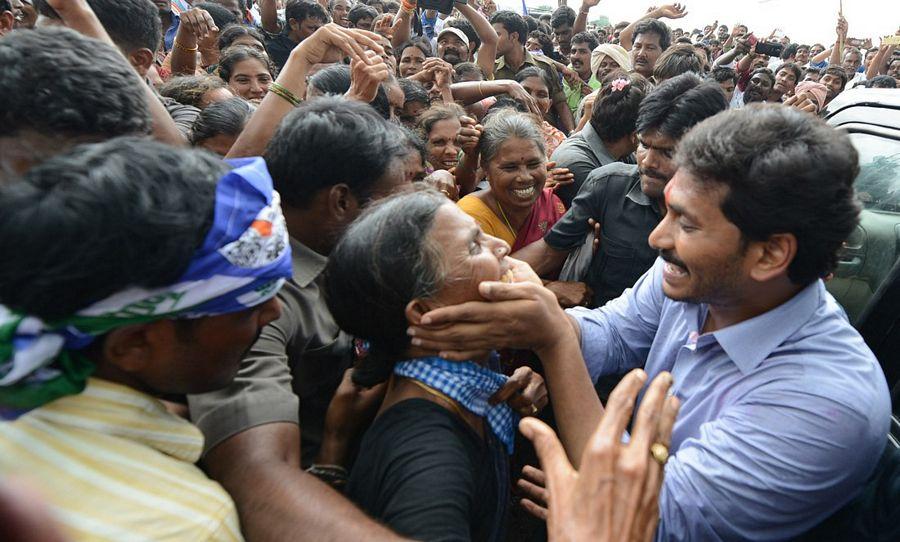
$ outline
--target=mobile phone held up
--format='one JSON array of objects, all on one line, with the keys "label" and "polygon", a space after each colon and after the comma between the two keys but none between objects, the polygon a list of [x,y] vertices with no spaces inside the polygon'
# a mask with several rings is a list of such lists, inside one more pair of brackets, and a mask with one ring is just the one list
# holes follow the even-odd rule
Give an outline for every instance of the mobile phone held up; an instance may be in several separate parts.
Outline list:
[{"label": "mobile phone held up", "polygon": [[784,47],[783,45],[775,43],[768,43],[763,41],[759,41],[752,33],[748,37],[748,42],[751,46],[756,45],[756,53],[772,57],[779,57],[783,51]]},{"label": "mobile phone held up", "polygon": [[467,0],[417,0],[417,6],[424,10],[436,10],[440,13],[448,15],[452,12],[455,3],[467,4]]}]

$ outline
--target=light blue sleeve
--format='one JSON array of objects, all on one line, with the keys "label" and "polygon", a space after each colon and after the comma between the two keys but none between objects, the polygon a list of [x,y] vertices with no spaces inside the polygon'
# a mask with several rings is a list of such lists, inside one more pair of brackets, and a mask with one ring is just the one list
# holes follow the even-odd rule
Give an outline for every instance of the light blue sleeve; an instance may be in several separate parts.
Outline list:
[{"label": "light blue sleeve", "polygon": [[664,483],[660,496],[660,519],[656,540],[781,540],[794,538],[817,525],[858,494],[878,460],[886,442],[886,418],[840,403],[795,379],[784,378],[762,385],[723,410],[719,417],[701,426],[698,436],[684,440],[666,465]]},{"label": "light blue sleeve", "polygon": [[618,374],[637,367],[643,367],[658,328],[665,297],[662,291],[662,259],[658,260],[635,284],[633,288],[628,289],[618,298],[597,309],[575,308],[567,311],[576,321],[580,327],[582,352],[592,381],[605,374]]}]

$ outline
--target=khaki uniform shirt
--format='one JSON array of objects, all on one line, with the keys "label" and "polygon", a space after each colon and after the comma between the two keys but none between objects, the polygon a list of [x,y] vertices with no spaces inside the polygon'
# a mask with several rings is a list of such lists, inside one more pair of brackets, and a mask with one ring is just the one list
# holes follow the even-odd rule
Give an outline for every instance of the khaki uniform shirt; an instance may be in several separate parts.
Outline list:
[{"label": "khaki uniform shirt", "polygon": [[550,96],[554,105],[567,100],[565,93],[562,87],[558,73],[554,64],[544,58],[532,56],[529,52],[525,51],[524,63],[516,70],[506,64],[505,57],[501,56],[495,63],[494,76],[494,80],[514,80],[517,73],[523,69],[531,66],[540,68],[546,71],[550,77],[551,81]]},{"label": "khaki uniform shirt", "polygon": [[325,414],[345,370],[352,365],[352,338],[338,328],[327,308],[321,291],[326,258],[291,238],[293,257],[293,278],[286,283],[278,295],[282,308],[282,316],[264,328],[259,338],[245,357],[234,382],[224,390],[188,397],[191,418],[205,435],[205,452],[233,435],[256,426],[276,422],[298,423],[301,428],[302,462],[305,467],[311,464],[321,443]]}]

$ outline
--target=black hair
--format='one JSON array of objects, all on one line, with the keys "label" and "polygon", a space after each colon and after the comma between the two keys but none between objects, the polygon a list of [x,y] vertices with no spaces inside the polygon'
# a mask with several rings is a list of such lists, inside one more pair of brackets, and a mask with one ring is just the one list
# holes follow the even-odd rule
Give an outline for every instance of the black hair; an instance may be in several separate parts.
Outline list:
[{"label": "black hair", "polygon": [[778,105],[756,104],[718,115],[701,123],[680,142],[676,161],[701,182],[728,187],[720,206],[725,217],[739,228],[745,240],[762,241],[777,233],[791,233],[797,238],[797,252],[788,269],[788,276],[794,284],[805,285],[825,275],[835,268],[838,250],[857,225],[860,209],[854,193],[853,182],[859,171],[858,156],[846,133],[834,129],[812,115]]},{"label": "black hair", "polygon": [[896,80],[892,77],[888,75],[878,75],[873,78],[869,80],[865,83],[866,88],[897,88],[897,84]]},{"label": "black hair", "polygon": [[780,56],[781,60],[787,60],[792,57],[796,55],[799,48],[799,45],[795,43],[791,43],[784,48]]},{"label": "black hair", "polygon": [[12,9],[11,5],[9,1],[10,0],[0,0],[0,12],[10,11],[11,13]]},{"label": "black hair", "polygon": [[661,50],[665,50],[671,45],[671,32],[668,26],[660,20],[653,18],[649,18],[640,21],[635,27],[633,32],[633,36],[636,41],[638,35],[652,33],[659,36],[659,42]]},{"label": "black hair", "polygon": [[801,81],[802,75],[802,70],[796,63],[792,62],[784,62],[777,67],[773,72],[776,76],[781,70],[785,69],[789,70],[794,73],[795,77],[795,82],[798,83]]},{"label": "black hair", "polygon": [[537,19],[533,16],[529,14],[524,15],[524,20],[528,29],[529,34],[530,33],[540,28],[542,23]]},{"label": "black hair", "polygon": [[397,14],[401,7],[399,3],[392,0],[387,0],[383,2],[383,9],[384,13]]},{"label": "black hair", "polygon": [[374,22],[374,18],[378,17],[378,12],[373,7],[360,3],[352,7],[348,13],[347,17],[352,25],[355,27],[359,20],[366,18],[372,18]]},{"label": "black hair", "polygon": [[220,31],[219,37],[217,43],[219,51],[223,51],[232,45],[239,38],[247,35],[255,39],[265,47],[265,37],[255,28],[238,24],[234,24]]},{"label": "black hair", "polygon": [[702,80],[697,74],[685,73],[663,82],[651,91],[641,103],[636,124],[636,130],[639,134],[653,130],[674,140],[678,140],[691,128],[699,122],[726,109],[728,105],[724,94],[718,84]]},{"label": "black hair", "polygon": [[238,96],[227,100],[211,104],[200,113],[191,128],[190,141],[192,145],[198,146],[207,140],[221,134],[236,136],[242,132],[253,111],[249,103]]},{"label": "black hair", "polygon": [[413,47],[418,49],[423,53],[426,58],[434,56],[430,43],[426,39],[420,38],[413,38],[415,39],[408,40],[394,50],[395,57],[398,64],[399,65],[404,50]]},{"label": "black hair", "polygon": [[428,162],[428,150],[425,143],[416,131],[410,129],[405,126],[401,126],[399,131],[403,132],[403,136],[405,139],[407,148],[411,149],[417,152],[422,160],[423,167]]},{"label": "black hair", "polygon": [[502,109],[513,109],[516,111],[523,113],[528,113],[529,109],[522,103],[506,95],[498,96],[495,103],[488,108],[486,116]]},{"label": "black hair", "polygon": [[726,66],[718,66],[711,71],[710,79],[718,83],[721,83],[730,80],[737,85],[737,75],[734,69]]},{"label": "black hair", "polygon": [[224,29],[229,25],[234,25],[240,22],[235,16],[235,14],[219,4],[209,1],[205,2],[200,2],[193,5],[194,8],[199,8],[207,11],[213,20],[217,28]]},{"label": "black hair", "polygon": [[501,24],[509,34],[517,33],[519,42],[523,45],[526,43],[528,34],[527,26],[522,16],[512,11],[506,10],[496,12],[490,19],[490,24]]},{"label": "black hair", "polygon": [[430,100],[428,92],[422,83],[409,79],[403,78],[398,80],[401,89],[404,93],[404,105],[411,102],[424,104],[426,106],[430,106]]},{"label": "black hair", "polygon": [[[636,73],[630,74],[622,70],[615,70],[603,79],[600,90],[596,98],[594,108],[589,122],[602,141],[610,143],[635,133],[638,114],[641,103],[647,94],[653,89],[648,80]],[[621,79],[628,83],[622,90],[617,90],[612,83]]]},{"label": "black hair", "polygon": [[0,64],[3,68],[0,87],[0,137],[15,137],[25,129],[52,136],[109,138],[129,134],[148,134],[151,128],[151,119],[143,83],[119,51],[107,44],[62,27],[48,27],[11,33],[0,40]]},{"label": "black hair", "polygon": [[319,191],[339,183],[347,184],[359,200],[366,200],[394,159],[402,152],[404,143],[398,132],[398,127],[384,120],[367,104],[338,97],[327,96],[303,103],[284,118],[266,149],[266,162],[275,185],[286,205],[301,208],[308,206]]},{"label": "black hair", "polygon": [[773,86],[775,81],[775,73],[767,67],[761,67],[751,71],[748,81],[752,79],[755,75],[760,74],[765,75],[771,79]]},{"label": "black hair", "polygon": [[554,51],[554,45],[552,39],[549,34],[544,32],[540,30],[536,30],[529,33],[529,37],[537,40],[541,45],[541,49],[545,56],[549,56],[556,51]]},{"label": "black hair", "polygon": [[[153,3],[147,0],[87,0],[87,2],[114,43],[126,53],[131,53],[144,47],[155,53],[159,45],[162,32],[159,11]],[[34,9],[41,15],[55,19],[59,19],[58,14],[47,4],[46,0],[34,0]]]},{"label": "black hair", "polygon": [[324,95],[344,95],[349,89],[351,85],[351,74],[350,67],[345,64],[333,64],[323,69],[318,71],[314,75],[310,77],[308,84],[313,87]]},{"label": "black hair", "polygon": [[822,73],[822,75],[833,75],[838,76],[841,80],[841,91],[845,88],[848,81],[848,76],[846,72],[842,67],[836,66],[828,66]]},{"label": "black hair", "polygon": [[822,75],[824,70],[816,67],[810,66],[805,67],[803,72],[804,78],[807,73],[815,73],[819,75],[820,76]]},{"label": "black hair", "polygon": [[483,81],[485,75],[481,67],[477,64],[473,62],[463,62],[454,66],[454,82],[462,81],[462,79],[466,74],[473,73],[478,73]]},{"label": "black hair", "polygon": [[221,78],[210,75],[193,75],[185,76],[175,77],[167,81],[157,89],[162,96],[171,98],[183,105],[189,105],[203,110],[203,99],[206,93],[218,89],[228,88],[226,83]]},{"label": "black hair", "polygon": [[683,36],[674,40],[675,45],[676,44],[680,44],[693,45],[691,38],[684,36]]},{"label": "black hair", "polygon": [[552,79],[550,74],[545,70],[539,67],[534,66],[530,66],[520,70],[515,76],[515,82],[521,83],[526,79],[532,77],[537,77],[541,79],[547,87],[549,92],[552,87]]},{"label": "black hair", "polygon": [[392,74],[385,81],[379,84],[375,97],[369,104],[383,119],[390,120],[392,116],[392,107],[388,95],[388,87],[395,85],[399,86],[398,81]]},{"label": "black hair", "polygon": [[550,25],[554,30],[559,27],[565,25],[573,26],[576,19],[576,14],[574,10],[567,6],[560,6],[554,10],[551,16]]},{"label": "black hair", "polygon": [[289,22],[292,19],[299,23],[308,18],[320,20],[324,23],[330,20],[329,15],[319,3],[308,0],[288,0],[285,9],[285,20]]},{"label": "black hair", "polygon": [[218,73],[221,79],[226,82],[230,80],[234,66],[238,63],[247,60],[253,59],[262,63],[268,70],[273,79],[277,76],[277,71],[274,65],[268,56],[254,48],[242,45],[232,47],[225,52],[225,54],[220,57],[218,69]]},{"label": "black hair", "polygon": [[574,44],[577,43],[584,43],[588,44],[589,51],[593,51],[599,44],[599,41],[592,32],[579,32],[572,37],[570,43]]},{"label": "black hair", "polygon": [[478,51],[482,43],[477,33],[472,25],[468,20],[454,17],[446,20],[444,24],[444,28],[455,28],[461,30],[466,36],[471,44],[474,44],[474,51]]},{"label": "black hair", "polygon": [[151,288],[170,285],[182,275],[212,224],[216,182],[229,169],[226,164],[209,153],[177,148],[144,138],[129,137],[76,147],[69,153],[56,156],[31,169],[20,181],[0,187],[0,252],[16,256],[5,259],[0,267],[0,302],[14,309],[50,322],[70,316],[91,304],[132,285]]},{"label": "black hair", "polygon": [[412,192],[390,196],[372,205],[350,226],[329,256],[324,275],[324,297],[336,324],[347,333],[370,342],[370,354],[360,362],[353,375],[354,383],[365,386],[372,386],[387,380],[395,363],[401,360],[408,346],[406,307],[413,299],[434,297],[444,285],[446,274],[441,246],[429,240],[438,208],[453,203],[436,190],[420,188]]},{"label": "black hair", "polygon": [[659,57],[654,66],[653,75],[657,82],[662,82],[678,75],[685,73],[700,73],[702,70],[702,64],[693,46],[683,45],[679,44],[666,49]]}]

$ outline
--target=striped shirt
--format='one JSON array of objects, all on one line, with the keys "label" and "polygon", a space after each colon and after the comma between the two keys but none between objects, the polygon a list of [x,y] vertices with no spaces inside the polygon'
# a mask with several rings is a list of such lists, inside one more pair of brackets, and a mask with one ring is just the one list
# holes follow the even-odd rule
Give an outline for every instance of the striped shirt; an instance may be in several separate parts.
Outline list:
[{"label": "striped shirt", "polygon": [[25,478],[42,493],[65,533],[73,540],[242,540],[237,514],[231,497],[195,465],[202,451],[203,437],[196,427],[167,411],[162,403],[152,397],[127,387],[93,378],[81,394],[62,398],[28,413],[15,421],[0,424],[0,476],[12,474]]}]

